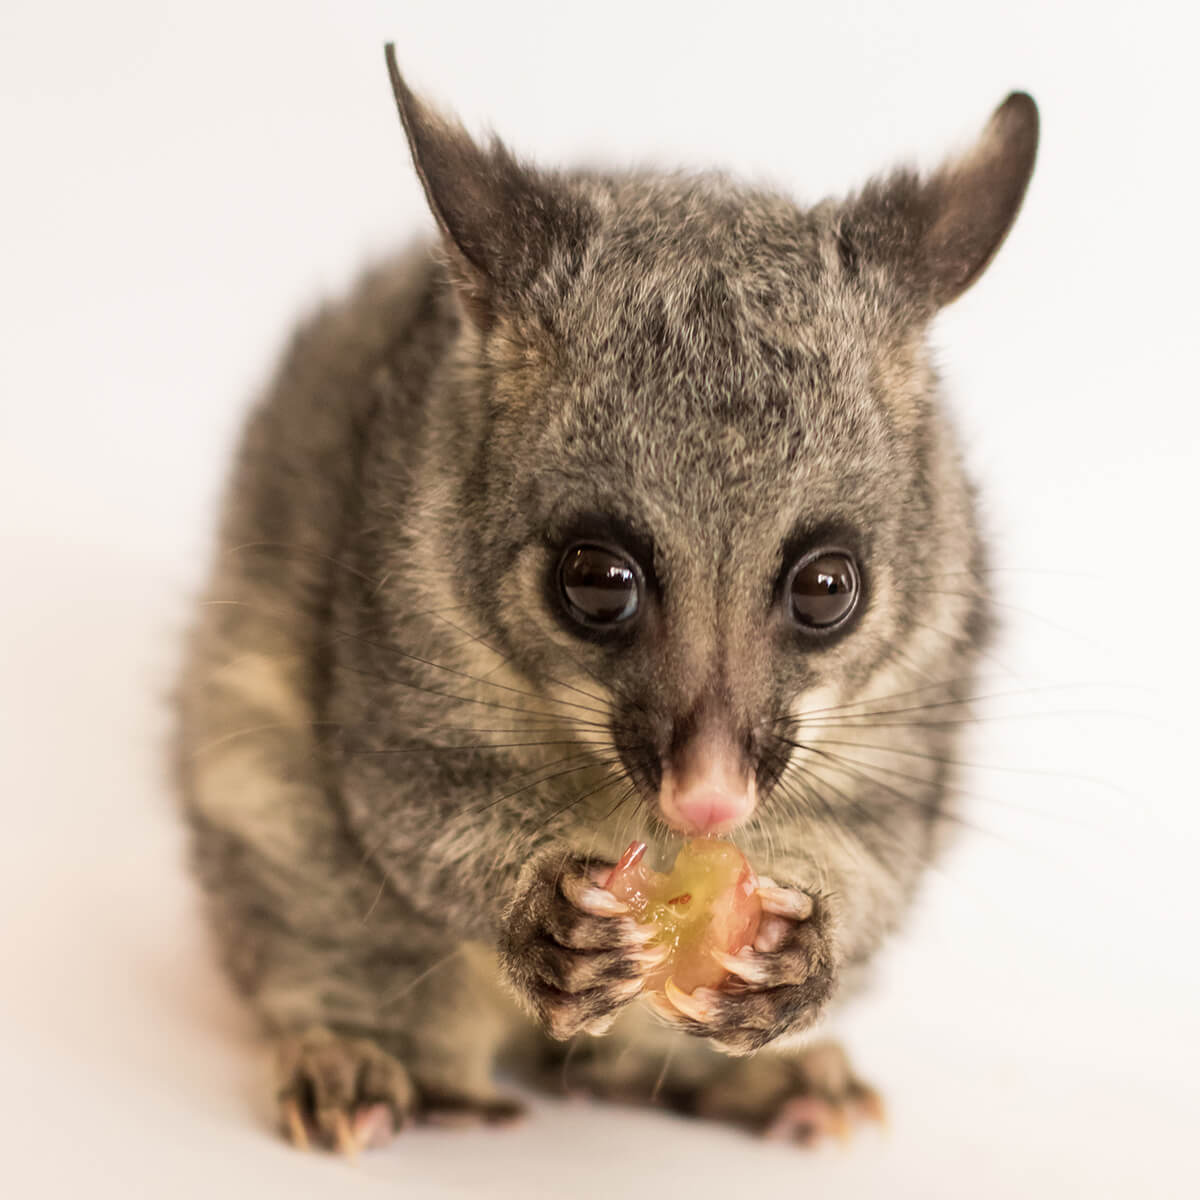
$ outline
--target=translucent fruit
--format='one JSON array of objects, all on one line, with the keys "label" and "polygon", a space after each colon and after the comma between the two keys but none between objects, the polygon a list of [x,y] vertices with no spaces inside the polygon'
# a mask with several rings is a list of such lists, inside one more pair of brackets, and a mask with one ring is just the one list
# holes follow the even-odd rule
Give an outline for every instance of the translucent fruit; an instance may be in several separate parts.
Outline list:
[{"label": "translucent fruit", "polygon": [[639,923],[656,925],[660,934],[653,943],[671,946],[670,958],[647,978],[647,991],[661,990],[669,978],[685,992],[719,985],[728,973],[711,955],[713,949],[731,954],[754,941],[761,914],[756,880],[743,854],[729,842],[700,838],[683,845],[669,874],[658,873],[644,864],[645,843],[633,842],[611,872],[606,886],[617,898],[626,903]]}]

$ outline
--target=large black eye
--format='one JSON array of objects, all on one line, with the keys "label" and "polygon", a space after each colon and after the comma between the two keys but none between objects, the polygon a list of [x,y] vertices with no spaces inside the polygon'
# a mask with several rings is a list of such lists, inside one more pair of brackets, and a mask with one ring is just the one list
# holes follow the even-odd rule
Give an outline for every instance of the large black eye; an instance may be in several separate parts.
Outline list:
[{"label": "large black eye", "polygon": [[632,559],[618,551],[591,544],[577,544],[568,549],[559,564],[559,585],[568,610],[575,619],[586,625],[597,626],[613,625],[627,621],[638,612],[642,588],[641,573]]},{"label": "large black eye", "polygon": [[786,590],[786,601],[792,619],[801,626],[812,629],[828,629],[843,622],[857,606],[861,590],[858,569],[852,556],[841,550],[823,550],[802,558],[792,570]]}]

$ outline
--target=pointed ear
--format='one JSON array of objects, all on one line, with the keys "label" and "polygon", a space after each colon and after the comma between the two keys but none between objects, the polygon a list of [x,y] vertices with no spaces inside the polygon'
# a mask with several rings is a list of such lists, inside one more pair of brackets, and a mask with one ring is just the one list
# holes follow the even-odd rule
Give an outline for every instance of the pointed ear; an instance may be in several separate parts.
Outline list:
[{"label": "pointed ear", "polygon": [[520,164],[497,138],[486,147],[479,146],[459,124],[434,112],[408,88],[397,67],[392,44],[385,46],[391,84],[417,172],[448,251],[452,273],[468,314],[481,329],[489,328],[502,308],[520,304],[525,289],[554,263],[560,253],[576,261],[590,227],[590,208],[558,179]]},{"label": "pointed ear", "polygon": [[901,172],[870,185],[843,210],[840,234],[843,263],[863,260],[883,266],[912,299],[929,312],[951,302],[971,286],[994,257],[1016,218],[1034,167],[1038,138],[1038,112],[1032,97],[1016,91],[995,112],[979,139],[966,153],[947,162],[927,180],[911,172]]}]

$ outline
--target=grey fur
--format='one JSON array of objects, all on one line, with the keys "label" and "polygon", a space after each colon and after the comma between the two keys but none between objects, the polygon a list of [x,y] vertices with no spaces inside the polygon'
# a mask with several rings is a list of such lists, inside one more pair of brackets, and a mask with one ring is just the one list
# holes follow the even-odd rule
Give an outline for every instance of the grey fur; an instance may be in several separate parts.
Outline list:
[{"label": "grey fur", "polygon": [[[959,718],[989,625],[984,558],[973,502],[923,339],[930,316],[975,279],[1010,228],[1032,169],[1037,117],[1029,97],[1010,97],[973,150],[924,182],[907,172],[811,209],[715,175],[538,172],[431,113],[393,72],[400,110],[443,239],[436,255],[422,246],[379,268],[302,328],[248,426],[228,492],[218,557],[179,688],[178,776],[218,941],[231,975],[296,1063],[296,1037],[384,1047],[394,1115],[445,1108],[495,1111],[491,1064],[504,1045],[539,1064],[547,1051],[525,1013],[557,1038],[640,1020],[628,992],[641,969],[634,927],[578,908],[595,863],[611,862],[635,835],[670,849],[653,801],[660,771],[681,739],[719,733],[745,746],[763,793],[754,819],[735,836],[760,872],[817,898],[814,913],[772,959],[770,987],[722,997],[711,1026],[679,1021],[699,1056],[684,1077],[718,1078],[706,1041],[739,1054],[807,1029],[851,985],[901,917],[954,815],[949,767]],[[547,587],[562,540],[581,516],[611,520],[649,549],[655,586],[636,634],[617,645],[578,637],[554,606]],[[866,585],[866,608],[844,636],[804,641],[788,627],[776,598],[786,552],[825,536],[859,551]],[[694,1094],[682,1107],[713,1109]]]}]

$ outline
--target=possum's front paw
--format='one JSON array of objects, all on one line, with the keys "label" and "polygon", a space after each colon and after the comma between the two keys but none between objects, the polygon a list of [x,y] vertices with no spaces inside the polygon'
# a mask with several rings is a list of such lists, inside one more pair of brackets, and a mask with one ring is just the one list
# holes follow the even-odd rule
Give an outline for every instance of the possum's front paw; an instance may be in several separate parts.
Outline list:
[{"label": "possum's front paw", "polygon": [[714,1047],[732,1054],[747,1054],[788,1033],[802,1031],[815,1023],[835,985],[835,960],[832,937],[832,923],[826,901],[794,888],[775,886],[772,880],[760,878],[759,894],[765,914],[753,945],[733,955],[712,952],[714,957],[731,975],[720,988],[696,988],[690,995],[668,981],[664,992],[648,999],[663,1021],[685,1032],[708,1039]]},{"label": "possum's front paw", "polygon": [[655,929],[638,925],[628,914],[628,908],[601,885],[611,868],[589,867],[582,859],[564,859],[556,855],[531,864],[519,893],[507,911],[500,941],[501,962],[507,977],[519,995],[554,1039],[565,1040],[580,1032],[603,1033],[627,1004],[644,989],[647,976],[666,960],[668,948],[647,946],[655,936]]}]

